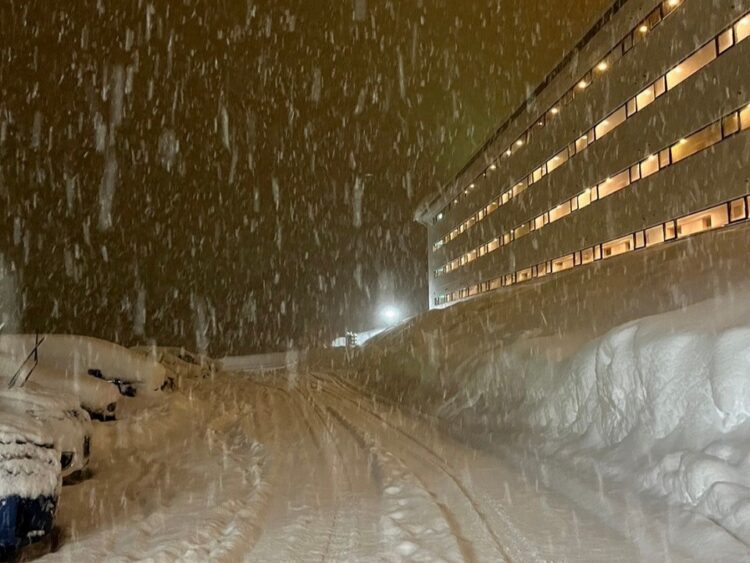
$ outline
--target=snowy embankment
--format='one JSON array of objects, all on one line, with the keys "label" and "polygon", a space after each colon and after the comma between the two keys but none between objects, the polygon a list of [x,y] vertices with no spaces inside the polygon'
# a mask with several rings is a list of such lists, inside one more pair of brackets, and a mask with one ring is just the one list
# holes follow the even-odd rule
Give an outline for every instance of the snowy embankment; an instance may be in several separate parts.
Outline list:
[{"label": "snowy embankment", "polygon": [[[551,334],[522,333],[510,338],[482,338],[471,344],[470,318],[434,332],[416,323],[371,342],[354,361],[362,383],[444,420],[455,433],[467,438],[523,446],[549,459],[566,460],[568,466],[628,482],[634,489],[657,494],[711,519],[750,545],[750,293],[733,293],[732,297],[716,298],[684,308],[622,324],[595,338],[585,333]],[[440,349],[447,341],[465,340],[463,347],[453,346],[450,366]]]}]

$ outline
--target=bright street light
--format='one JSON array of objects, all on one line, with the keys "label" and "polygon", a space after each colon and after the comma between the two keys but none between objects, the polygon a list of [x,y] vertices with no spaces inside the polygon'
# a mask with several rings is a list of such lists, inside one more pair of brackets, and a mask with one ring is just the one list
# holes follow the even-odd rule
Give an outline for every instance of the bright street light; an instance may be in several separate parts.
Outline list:
[{"label": "bright street light", "polygon": [[399,309],[395,306],[391,305],[387,305],[382,308],[380,312],[380,316],[389,324],[394,324],[398,322],[401,317],[401,313]]}]

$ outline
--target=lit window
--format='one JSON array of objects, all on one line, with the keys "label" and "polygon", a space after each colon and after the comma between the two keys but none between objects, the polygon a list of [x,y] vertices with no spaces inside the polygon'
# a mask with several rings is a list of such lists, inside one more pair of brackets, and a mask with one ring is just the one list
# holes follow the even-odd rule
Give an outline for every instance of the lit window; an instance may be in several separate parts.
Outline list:
[{"label": "lit window", "polygon": [[581,136],[577,141],[576,139],[575,145],[576,149],[576,153],[582,152],[587,147],[588,143],[588,139],[586,135]]},{"label": "lit window", "polygon": [[570,214],[571,212],[570,201],[566,201],[565,203],[559,205],[553,209],[549,213],[549,223],[554,222]]},{"label": "lit window", "polygon": [[629,176],[629,169],[610,178],[599,184],[598,189],[599,198],[603,198],[620,190],[629,185],[630,181]]},{"label": "lit window", "polygon": [[[532,183],[538,182],[545,174],[546,173],[544,164],[532,172]],[[518,195],[516,194],[514,193],[514,195]]]},{"label": "lit window", "polygon": [[736,112],[726,117],[722,121],[722,128],[724,137],[731,135],[739,131],[740,127],[739,115]]},{"label": "lit window", "polygon": [[521,282],[526,281],[532,278],[532,271],[531,267],[526,269],[518,272],[517,277],[517,282]]},{"label": "lit window", "polygon": [[732,222],[744,219],[747,217],[746,208],[746,202],[744,198],[743,198],[732,201],[730,204],[730,220]]},{"label": "lit window", "polygon": [[531,229],[531,222],[522,225],[514,229],[513,233],[514,239],[518,239],[530,233]]},{"label": "lit window", "polygon": [[594,188],[588,188],[583,193],[578,196],[578,209],[583,208],[589,205],[591,202],[596,200],[596,193]]},{"label": "lit window", "polygon": [[750,35],[750,16],[745,16],[735,25],[735,30],[737,44],[742,41]]},{"label": "lit window", "polygon": [[712,41],[678,65],[672,70],[667,73],[667,85],[669,89],[673,88],[708,64],[716,58],[716,49],[715,42]]},{"label": "lit window", "polygon": [[[527,189],[528,185],[526,180],[522,180],[522,181],[518,183],[513,187],[512,192],[512,197],[516,197],[521,193]],[[510,191],[505,193],[510,194]]]},{"label": "lit window", "polygon": [[644,247],[645,245],[645,240],[644,233],[643,231],[639,231],[635,233],[635,249],[639,249]]},{"label": "lit window", "polygon": [[627,116],[625,107],[623,106],[611,114],[595,127],[595,134],[597,139],[603,137],[617,127],[626,120]]},{"label": "lit window", "polygon": [[593,248],[589,248],[584,250],[581,252],[581,264],[585,264],[590,263],[594,261],[594,250]]},{"label": "lit window", "polygon": [[641,177],[644,178],[651,175],[659,170],[659,162],[657,154],[653,154],[641,162],[640,167]]},{"label": "lit window", "polygon": [[512,240],[512,235],[509,231],[508,233],[504,233],[502,238],[503,242],[503,245],[505,245],[509,244]]},{"label": "lit window", "polygon": [[718,50],[720,54],[728,49],[733,46],[734,42],[732,29],[728,29],[719,36],[718,41]]},{"label": "lit window", "polygon": [[555,169],[565,163],[568,159],[568,152],[567,148],[561,151],[551,158],[547,163],[547,169],[548,173],[552,172]]},{"label": "lit window", "polygon": [[694,154],[712,145],[721,140],[721,124],[715,123],[694,134],[687,138],[681,140],[671,147],[672,163],[677,162]]},{"label": "lit window", "polygon": [[540,229],[547,223],[546,218],[546,214],[542,214],[535,218],[534,223],[534,229]]},{"label": "lit window", "polygon": [[651,85],[638,94],[636,98],[638,112],[642,110],[655,100],[655,94],[654,87],[655,86]]},{"label": "lit window", "polygon": [[487,246],[487,253],[492,252],[500,247],[499,239],[493,239]]},{"label": "lit window", "polygon": [[571,268],[575,265],[574,262],[574,256],[575,255],[571,254],[557,259],[552,260],[552,272],[557,272],[565,270]]},{"label": "lit window", "polygon": [[626,104],[626,111],[628,116],[630,116],[636,113],[637,111],[636,99],[632,97]]},{"label": "lit window", "polygon": [[654,84],[655,96],[658,97],[666,92],[666,79],[663,75],[662,77],[658,78]]},{"label": "lit window", "polygon": [[696,213],[677,220],[677,234],[678,238],[682,238],[694,234],[725,226],[728,222],[727,209],[726,205],[721,205],[711,209]]},{"label": "lit window", "polygon": [[608,258],[622,254],[630,251],[634,249],[633,240],[633,235],[630,235],[602,244],[602,254],[604,258]]},{"label": "lit window", "polygon": [[740,115],[741,129],[744,130],[750,128],[750,104],[740,111]]},{"label": "lit window", "polygon": [[664,242],[665,238],[664,233],[664,225],[659,225],[654,227],[653,227],[646,230],[646,246],[649,247]]}]

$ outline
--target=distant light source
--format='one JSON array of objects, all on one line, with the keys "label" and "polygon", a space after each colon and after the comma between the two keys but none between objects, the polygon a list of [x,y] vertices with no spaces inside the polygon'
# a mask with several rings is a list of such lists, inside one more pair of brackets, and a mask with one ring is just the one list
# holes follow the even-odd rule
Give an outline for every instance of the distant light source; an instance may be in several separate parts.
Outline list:
[{"label": "distant light source", "polygon": [[475,183],[471,183],[469,186],[469,189],[474,189],[475,185]]},{"label": "distant light source", "polygon": [[556,107],[554,107],[550,109],[550,113],[554,115],[557,115],[559,113],[559,109]]},{"label": "distant light source", "polygon": [[506,156],[510,156],[512,153],[512,152],[510,148],[506,150],[506,153],[505,151]]},{"label": "distant light source", "polygon": [[396,306],[392,305],[386,305],[381,309],[380,314],[381,318],[389,324],[394,324],[398,322],[401,318],[401,312]]},{"label": "distant light source", "polygon": [[439,220],[442,220],[444,216],[442,212],[441,212],[437,215],[437,219]]},{"label": "distant light source", "polygon": [[602,72],[606,71],[609,67],[608,63],[605,61],[601,61],[596,67],[598,71]]},{"label": "distant light source", "polygon": [[742,25],[746,25],[750,24],[750,16],[745,16],[738,22]]},{"label": "distant light source", "polygon": [[680,139],[679,144],[685,144],[689,141],[685,138],[681,138],[683,139]]},{"label": "distant light source", "polygon": [[518,139],[515,144],[520,147],[521,146],[525,143],[524,142],[522,139]]},{"label": "distant light source", "polygon": [[650,30],[649,29],[648,25],[644,24],[643,24],[638,28],[640,32],[645,34],[646,33]]},{"label": "distant light source", "polygon": [[670,7],[674,7],[678,5],[680,2],[680,0],[668,0],[668,4]]},{"label": "distant light source", "polygon": [[497,169],[497,165],[493,163],[489,166],[489,170],[494,171]]},{"label": "distant light source", "polygon": [[588,87],[588,82],[585,80],[581,80],[577,85],[579,89],[584,89]]}]

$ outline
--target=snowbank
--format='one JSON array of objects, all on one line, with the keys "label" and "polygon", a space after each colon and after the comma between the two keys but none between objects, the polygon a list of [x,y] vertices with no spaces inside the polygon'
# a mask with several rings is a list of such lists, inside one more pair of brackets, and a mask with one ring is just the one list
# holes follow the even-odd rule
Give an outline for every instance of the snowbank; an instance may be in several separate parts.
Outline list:
[{"label": "snowbank", "polygon": [[[137,384],[141,390],[152,392],[160,390],[165,380],[165,369],[159,363],[116,344],[92,337],[58,334],[43,335],[45,339],[39,349],[39,366],[71,374],[87,374],[90,369],[100,370],[105,379],[111,380],[118,379]],[[0,352],[22,359],[32,351],[35,343],[35,335],[0,335]]]},{"label": "snowbank", "polygon": [[596,338],[584,333],[553,334],[529,331],[510,336],[478,338],[469,324],[457,321],[439,330],[428,330],[429,322],[422,321],[375,340],[355,360],[358,378],[373,390],[437,416],[464,438],[522,443],[543,455],[568,460],[573,466],[588,467],[630,483],[640,490],[648,490],[701,513],[750,544],[750,321],[750,292],[709,300],[682,309],[625,323]]}]

